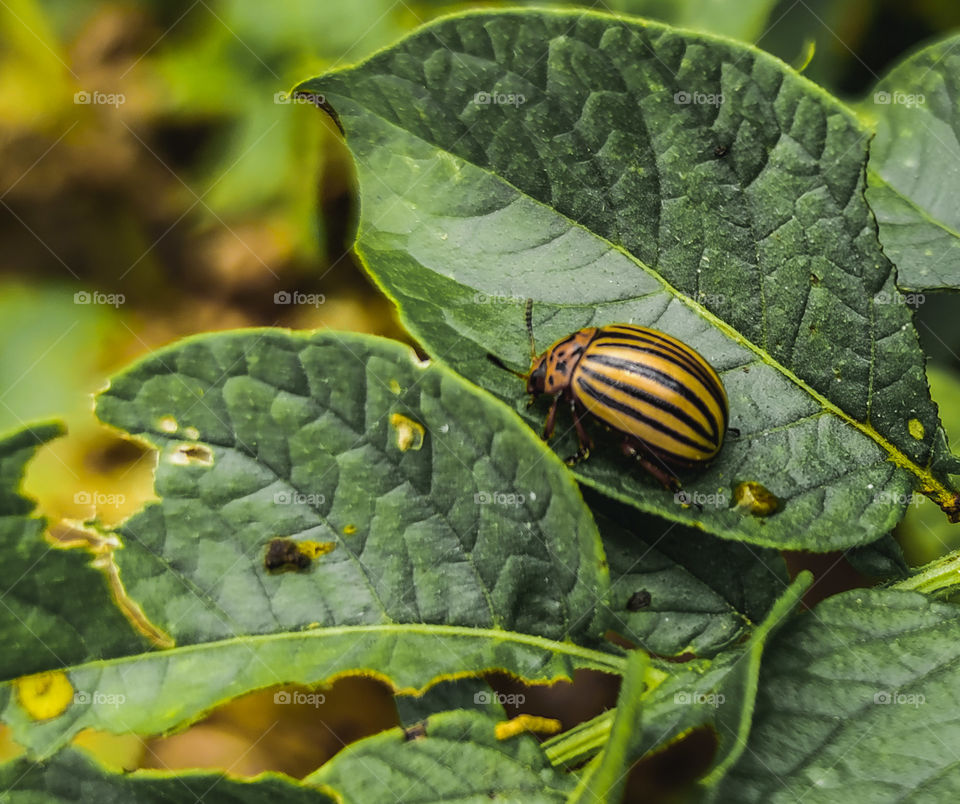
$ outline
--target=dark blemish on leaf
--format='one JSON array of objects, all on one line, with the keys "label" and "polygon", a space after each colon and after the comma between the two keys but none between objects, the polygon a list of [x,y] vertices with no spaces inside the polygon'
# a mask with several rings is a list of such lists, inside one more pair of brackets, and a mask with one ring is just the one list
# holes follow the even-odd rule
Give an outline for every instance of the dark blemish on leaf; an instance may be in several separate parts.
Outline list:
[{"label": "dark blemish on leaf", "polygon": [[272,572],[299,571],[309,568],[312,558],[301,549],[297,542],[288,538],[278,537],[271,540],[268,545],[264,561],[264,565],[267,570]]},{"label": "dark blemish on leaf", "polygon": [[426,725],[427,727],[427,720],[424,720],[404,729],[404,737],[405,741],[412,741],[426,738],[427,734]]},{"label": "dark blemish on leaf", "polygon": [[199,464],[209,466],[213,464],[213,451],[208,447],[201,444],[181,444],[175,449],[170,458],[171,463],[182,465]]},{"label": "dark blemish on leaf", "polygon": [[714,155],[717,159],[725,157],[729,151],[729,147],[726,145],[718,145],[714,150]]},{"label": "dark blemish on leaf", "polygon": [[810,276],[810,280],[811,284],[816,285],[820,284],[820,278],[817,274],[811,273]]},{"label": "dark blemish on leaf", "polygon": [[628,600],[626,606],[627,610],[634,612],[647,608],[651,604],[652,596],[648,590],[643,589],[633,593]]}]

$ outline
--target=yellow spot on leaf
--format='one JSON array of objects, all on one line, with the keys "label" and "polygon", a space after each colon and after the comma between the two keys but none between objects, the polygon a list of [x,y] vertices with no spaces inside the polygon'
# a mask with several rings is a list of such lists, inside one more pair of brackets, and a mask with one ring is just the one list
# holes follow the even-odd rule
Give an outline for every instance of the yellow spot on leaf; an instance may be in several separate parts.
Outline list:
[{"label": "yellow spot on leaf", "polygon": [[343,529],[344,535],[350,535],[354,534],[357,530],[356,525],[352,524],[347,524]]},{"label": "yellow spot on leaf", "polygon": [[313,559],[326,554],[332,551],[337,547],[336,542],[301,541],[297,543],[301,552]]},{"label": "yellow spot on leaf", "polygon": [[184,428],[183,434],[186,439],[194,441],[198,440],[200,436],[199,431],[196,427],[189,426]]},{"label": "yellow spot on leaf", "polygon": [[739,484],[735,487],[733,495],[734,499],[734,508],[759,517],[769,516],[777,511],[780,505],[779,498],[758,482],[748,481]]},{"label": "yellow spot on leaf", "polygon": [[411,449],[418,450],[422,447],[425,431],[422,425],[399,413],[393,413],[390,418],[390,424],[395,429],[397,446],[401,451],[405,452]]},{"label": "yellow spot on leaf", "polygon": [[914,418],[908,422],[908,431],[913,438],[917,440],[922,440],[925,435],[925,429],[923,425],[919,420]]},{"label": "yellow spot on leaf", "polygon": [[554,734],[558,733],[562,728],[561,722],[557,719],[541,717],[527,714],[522,714],[508,721],[498,723],[495,727],[495,735],[498,740],[505,740],[523,733]]},{"label": "yellow spot on leaf", "polygon": [[391,392],[395,394],[399,394],[402,390],[399,382],[395,379],[391,379],[389,385]]},{"label": "yellow spot on leaf", "polygon": [[16,682],[19,699],[24,710],[35,720],[45,720],[61,715],[74,700],[74,689],[66,674],[60,671],[53,671],[20,678]]},{"label": "yellow spot on leaf", "polygon": [[158,420],[157,425],[160,430],[167,433],[175,433],[180,428],[175,418],[171,416],[165,416]]}]

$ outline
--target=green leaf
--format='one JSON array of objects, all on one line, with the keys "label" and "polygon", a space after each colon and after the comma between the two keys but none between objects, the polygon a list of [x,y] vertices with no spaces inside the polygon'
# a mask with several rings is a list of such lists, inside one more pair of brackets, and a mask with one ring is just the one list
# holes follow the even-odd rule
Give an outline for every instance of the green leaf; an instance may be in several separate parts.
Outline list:
[{"label": "green leaf", "polygon": [[925,802],[951,801],[960,795],[956,750],[960,735],[956,703],[960,690],[960,607],[936,602],[916,593],[887,590],[853,590],[828,599],[793,622],[769,646],[763,664],[755,720],[745,752],[719,790],[719,800],[743,802],[806,802],[869,801],[875,804],[898,801]]},{"label": "green leaf", "polygon": [[202,801],[206,804],[263,804],[267,802],[288,802],[292,804],[331,804],[333,800],[318,790],[305,787],[293,780],[278,774],[263,774],[250,781],[229,778],[225,774],[196,772],[173,774],[150,771],[122,774],[113,773],[94,763],[82,751],[66,750],[47,760],[39,762],[23,759],[0,765],[0,788],[5,802],[69,802],[93,801],[103,804],[127,804],[133,801],[143,804],[160,804],[173,801]]},{"label": "green leaf", "polygon": [[[954,36],[923,49],[896,65],[888,74],[881,78],[860,106],[865,117],[873,120],[876,130],[870,149],[867,197],[878,221],[880,240],[888,257],[897,265],[899,287],[917,290],[960,287],[960,209],[955,202],[955,189],[960,179],[960,113],[955,100],[960,87],[960,53],[955,52],[960,36]],[[902,294],[889,297],[902,305],[911,296]]]},{"label": "green leaf", "polygon": [[[898,527],[896,535],[906,554],[906,560],[913,565],[925,564],[938,558],[949,552],[960,548],[960,529],[942,517],[941,513],[927,498],[914,494],[910,499],[905,517]],[[929,365],[927,371],[933,398],[940,409],[945,431],[953,444],[960,443],[960,379],[955,372],[942,370],[935,365]]]},{"label": "green leaf", "polygon": [[873,543],[850,549],[845,553],[845,557],[855,570],[864,575],[880,579],[903,578],[910,574],[910,569],[904,558],[903,552],[897,540],[889,534]]},{"label": "green leaf", "polygon": [[[577,666],[619,672],[623,658],[594,649],[606,629],[605,600],[609,585],[599,534],[570,474],[513,413],[442,366],[423,364],[407,346],[369,336],[260,330],[195,337],[153,354],[118,375],[97,402],[101,419],[157,446],[156,491],[161,499],[108,533],[123,544],[114,554],[120,580],[153,626],[171,637],[178,647],[153,653],[132,651],[111,661],[69,667],[68,680],[80,697],[60,716],[35,723],[8,688],[0,690],[0,708],[17,741],[37,754],[49,753],[85,726],[115,732],[160,733],[194,719],[218,703],[256,688],[285,683],[317,684],[351,672],[375,672],[398,690],[414,693],[441,679],[499,669],[539,683],[568,678]],[[264,566],[270,543],[280,536],[303,549],[323,547],[300,571],[272,572]],[[96,627],[101,615],[78,609]]]},{"label": "green leaf", "polygon": [[84,728],[144,735],[162,733],[194,721],[216,705],[256,689],[283,684],[312,685],[331,681],[340,676],[372,672],[401,694],[416,694],[437,679],[504,670],[529,681],[544,683],[572,679],[573,670],[581,667],[619,674],[623,660],[568,643],[490,629],[464,628],[425,624],[385,625],[330,627],[270,635],[246,636],[71,667],[66,673],[74,690],[80,694],[62,716],[38,722],[26,712],[10,685],[0,686],[0,720],[9,726],[14,740],[35,755],[46,756],[62,747],[72,736]]},{"label": "green leaf", "polygon": [[702,781],[705,786],[715,785],[725,776],[743,753],[751,730],[756,701],[761,661],[768,641],[784,623],[800,602],[803,595],[810,587],[813,581],[813,575],[805,571],[797,576],[786,591],[778,600],[767,617],[754,632],[746,646],[743,655],[731,666],[723,685],[724,699],[720,703],[714,724],[718,731],[719,747],[712,769]]},{"label": "green leaf", "polygon": [[40,671],[141,650],[147,643],[135,633],[113,603],[103,576],[89,566],[90,554],[81,549],[61,550],[44,539],[46,521],[30,515],[35,503],[20,496],[19,489],[25,466],[41,446],[64,433],[60,424],[45,424],[22,430],[0,440],[0,620],[0,678],[7,679]]},{"label": "green leaf", "polygon": [[[707,779],[713,784],[720,779],[737,759],[749,732],[755,701],[760,661],[768,639],[780,628],[811,584],[812,576],[805,572],[799,574],[772,607],[768,615],[742,647],[723,651],[713,659],[695,659],[673,667],[662,661],[652,661],[647,681],[649,690],[644,697],[642,733],[636,747],[635,757],[670,743],[695,728],[708,726],[718,733],[719,749],[714,759],[714,767]],[[615,716],[613,712],[606,712],[543,744],[552,762],[570,762],[600,749],[606,742]]]},{"label": "green leaf", "polygon": [[638,516],[632,508],[605,500],[594,492],[585,494],[602,534],[611,574],[610,608],[616,619],[611,625],[613,630],[650,653],[669,656],[690,653],[700,657],[709,656],[732,644],[763,618],[789,583],[783,558],[774,550],[719,540],[697,530],[646,515]]},{"label": "green leaf", "polygon": [[[954,512],[957,494],[946,484],[945,463],[952,465],[925,382],[922,355],[906,307],[875,302],[878,292],[895,293],[893,270],[881,252],[863,190],[868,132],[845,107],[762,51],[723,40],[588,12],[514,11],[447,17],[352,69],[331,73],[300,85],[336,116],[356,161],[362,203],[357,249],[376,280],[398,305],[403,322],[431,353],[514,405],[539,430],[546,406],[523,410],[523,385],[486,361],[489,351],[521,370],[528,364],[521,300],[534,298],[534,328],[541,348],[581,327],[621,321],[654,326],[688,342],[719,369],[730,397],[731,425],[738,429],[709,470],[683,479],[689,492],[725,500],[720,506],[683,507],[627,461],[593,428],[599,447],[576,470],[580,480],[641,509],[743,542],[822,551],[871,542],[890,531],[903,514],[905,495],[918,484]],[[745,481],[757,481],[781,500],[779,512],[763,519],[732,505],[734,487]],[[554,448],[564,457],[576,451],[572,430],[564,416]],[[677,103],[677,93],[686,93],[706,102]]]},{"label": "green leaf", "polygon": [[[182,643],[319,625],[426,623],[515,631],[553,639],[596,640],[598,608],[608,584],[599,536],[572,478],[512,413],[444,368],[419,364],[410,347],[381,339],[350,334],[298,334],[265,330],[194,338],[148,357],[114,379],[98,400],[97,413],[106,422],[148,440],[160,450],[155,489],[162,500],[117,529],[125,547],[116,556],[127,589],[151,618]],[[332,552],[313,561],[309,572],[270,574],[262,564],[269,541],[278,537],[332,544]]]},{"label": "green leaf", "polygon": [[407,727],[411,726],[436,713],[458,709],[474,709],[506,720],[505,710],[489,684],[483,678],[463,678],[438,683],[432,686],[420,696],[396,696],[395,703],[400,723]]},{"label": "green leaf", "polygon": [[304,781],[335,792],[339,799],[351,802],[373,802],[393,800],[433,802],[487,802],[493,799],[538,804],[565,801],[573,782],[571,777],[551,768],[536,740],[524,734],[499,740],[495,733],[496,720],[478,713],[461,710],[432,715],[425,723],[425,733],[412,737],[400,729],[392,729],[350,745]]}]

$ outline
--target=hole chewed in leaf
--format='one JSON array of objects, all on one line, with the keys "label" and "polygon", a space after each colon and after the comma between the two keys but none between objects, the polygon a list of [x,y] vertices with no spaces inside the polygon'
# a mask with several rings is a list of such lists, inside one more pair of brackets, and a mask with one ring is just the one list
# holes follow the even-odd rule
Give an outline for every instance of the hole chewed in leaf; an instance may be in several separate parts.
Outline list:
[{"label": "hole chewed in leaf", "polygon": [[213,453],[211,449],[205,445],[201,444],[181,444],[174,449],[169,458],[170,462],[177,465],[196,465],[213,466]]}]

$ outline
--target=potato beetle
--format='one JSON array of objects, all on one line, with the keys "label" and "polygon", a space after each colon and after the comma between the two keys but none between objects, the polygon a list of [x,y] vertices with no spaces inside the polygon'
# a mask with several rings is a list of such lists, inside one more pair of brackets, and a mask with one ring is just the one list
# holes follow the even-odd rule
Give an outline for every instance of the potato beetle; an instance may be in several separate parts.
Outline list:
[{"label": "potato beetle", "polygon": [[716,456],[722,445],[729,423],[728,401],[723,383],[711,365],[690,346],[660,331],[627,323],[583,328],[557,341],[539,356],[536,351],[532,325],[532,300],[527,299],[526,322],[531,348],[531,369],[525,374],[513,370],[493,355],[487,355],[491,362],[525,380],[531,403],[539,396],[547,393],[554,398],[545,422],[543,438],[548,440],[553,433],[560,401],[569,403],[580,450],[567,463],[585,459],[593,445],[581,419],[589,412],[609,428],[623,435],[622,449],[668,489],[680,488],[675,471],[702,467]]}]

